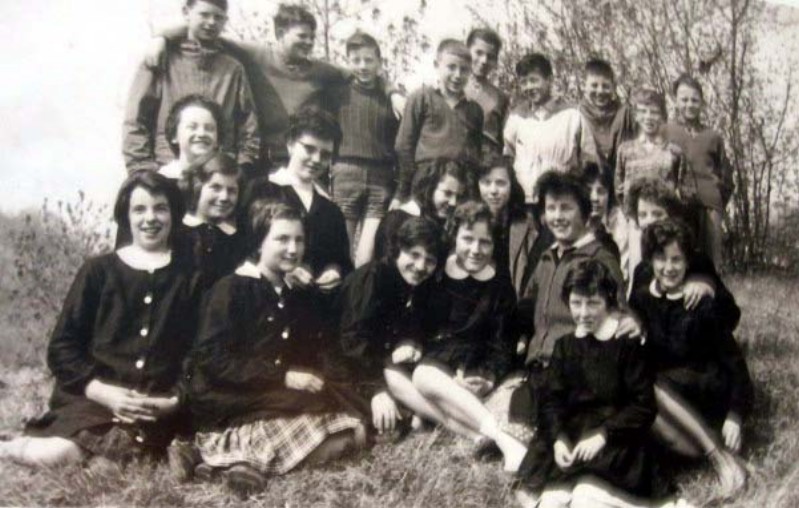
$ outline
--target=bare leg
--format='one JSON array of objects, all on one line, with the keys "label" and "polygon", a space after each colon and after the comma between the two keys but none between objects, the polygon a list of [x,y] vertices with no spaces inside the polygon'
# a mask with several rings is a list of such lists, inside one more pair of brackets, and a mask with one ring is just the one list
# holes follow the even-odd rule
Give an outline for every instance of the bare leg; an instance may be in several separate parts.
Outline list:
[{"label": "bare leg", "polygon": [[363,220],[359,241],[355,253],[355,267],[357,268],[371,261],[373,257],[375,237],[381,219],[372,217],[368,217]]},{"label": "bare leg", "polygon": [[581,478],[572,493],[572,497],[571,508],[648,508],[653,505],[648,502],[634,497],[619,489],[614,487],[607,483],[593,478]]},{"label": "bare leg", "polygon": [[24,436],[5,443],[0,443],[0,458],[6,458],[22,464],[38,467],[54,467],[66,464],[78,463],[84,459],[84,453],[74,442],[64,438],[56,437],[41,438]]},{"label": "bare leg", "polygon": [[384,374],[389,391],[396,399],[423,418],[441,424],[446,425],[448,419],[446,415],[428,401],[416,388],[411,380],[410,375],[400,368],[395,368],[389,367],[384,370]]},{"label": "bare leg", "polygon": [[356,233],[358,224],[358,220],[347,219],[345,220],[346,228],[350,245],[353,246],[355,241]]},{"label": "bare leg", "polygon": [[305,463],[315,465],[331,462],[344,456],[351,451],[358,449],[365,445],[365,428],[362,427],[359,429],[343,431],[330,436],[324,441],[310,454],[305,458]]},{"label": "bare leg", "polygon": [[655,438],[669,449],[678,454],[689,457],[698,458],[702,457],[704,453],[688,435],[678,426],[672,423],[661,415],[658,415],[652,427],[653,434]]}]

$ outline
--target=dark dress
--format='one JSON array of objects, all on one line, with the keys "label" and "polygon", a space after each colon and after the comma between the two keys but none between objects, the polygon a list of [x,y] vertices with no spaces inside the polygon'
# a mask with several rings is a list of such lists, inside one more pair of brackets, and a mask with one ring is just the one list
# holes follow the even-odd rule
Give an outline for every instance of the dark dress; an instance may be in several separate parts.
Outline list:
[{"label": "dark dress", "polygon": [[[539,422],[540,434],[531,444],[520,470],[520,477],[532,490],[542,490],[547,483],[568,482],[584,475],[594,475],[621,489],[639,496],[648,496],[651,492],[651,460],[646,446],[648,433],[656,414],[652,377],[646,365],[643,350],[637,341],[621,339],[601,341],[592,335],[580,338],[571,333],[556,342],[542,393],[543,400]],[[566,435],[572,448],[582,439],[600,430],[604,431],[608,442],[592,461],[576,463],[564,470],[554,462],[553,445],[559,435]]]},{"label": "dark dress", "polygon": [[168,444],[178,424],[178,418],[162,420],[152,424],[116,425],[110,410],[86,398],[85,387],[94,379],[157,396],[184,396],[183,365],[194,338],[198,295],[195,278],[179,263],[173,261],[166,266],[151,272],[132,268],[114,252],[88,260],[79,271],[66,298],[48,348],[47,362],[56,382],[50,401],[50,411],[27,426],[26,433],[35,436],[56,436],[72,439],[93,454],[101,452],[77,436],[88,429],[98,440],[113,429],[121,428],[145,448],[158,449]]},{"label": "dark dress", "polygon": [[496,272],[489,280],[478,280],[471,276],[460,277],[451,276],[444,271],[436,280],[426,307],[426,341],[424,345],[424,358],[442,363],[453,371],[460,367],[469,370],[484,369],[493,374],[497,381],[510,371],[516,339],[512,335],[511,321],[515,304],[515,293],[509,279],[500,277]]},{"label": "dark dress", "polygon": [[753,387],[745,360],[728,324],[735,316],[724,315],[723,308],[715,299],[703,298],[697,307],[689,311],[685,309],[682,298],[672,299],[651,288],[651,284],[634,291],[630,304],[645,324],[647,332],[646,352],[651,365],[657,376],[656,381],[663,387],[676,393],[701,413],[713,427],[720,428],[729,411],[743,418],[752,406]]},{"label": "dark dress", "polygon": [[218,226],[207,223],[197,223],[189,222],[184,219],[184,223],[178,228],[178,250],[184,261],[194,270],[198,272],[201,287],[205,290],[210,289],[214,283],[224,276],[232,273],[235,269],[246,257],[247,249],[245,238],[240,230],[224,230]]},{"label": "dark dress", "polygon": [[349,367],[350,376],[359,387],[359,391],[367,398],[386,388],[383,369],[391,363],[391,354],[400,342],[408,340],[423,344],[422,312],[428,301],[429,281],[415,287],[406,283],[393,262],[372,261],[351,273],[343,283],[339,298],[340,326],[340,347]]}]

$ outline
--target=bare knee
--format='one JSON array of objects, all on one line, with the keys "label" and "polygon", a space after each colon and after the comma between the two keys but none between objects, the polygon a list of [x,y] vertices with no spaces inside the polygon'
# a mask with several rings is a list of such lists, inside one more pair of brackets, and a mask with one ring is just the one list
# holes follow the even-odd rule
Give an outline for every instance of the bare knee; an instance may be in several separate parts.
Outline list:
[{"label": "bare knee", "polygon": [[423,364],[416,367],[412,376],[412,380],[415,387],[420,393],[427,397],[433,397],[437,396],[440,390],[445,386],[444,379],[445,375],[437,367]]},{"label": "bare knee", "polygon": [[39,467],[53,467],[80,462],[84,457],[83,452],[74,442],[64,438],[58,437],[39,438],[35,437],[21,437],[7,444],[10,450],[9,457],[13,460],[28,465]]}]

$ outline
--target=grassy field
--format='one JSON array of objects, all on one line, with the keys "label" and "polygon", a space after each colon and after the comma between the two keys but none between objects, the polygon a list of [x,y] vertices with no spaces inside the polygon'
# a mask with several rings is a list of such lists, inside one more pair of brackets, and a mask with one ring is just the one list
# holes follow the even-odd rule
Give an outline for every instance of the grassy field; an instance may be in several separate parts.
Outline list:
[{"label": "grassy field", "polygon": [[[266,490],[245,502],[243,506],[270,506],[301,507],[312,506],[371,507],[378,506],[497,507],[514,505],[509,478],[502,473],[500,463],[473,463],[469,444],[450,435],[435,431],[413,435],[397,445],[380,445],[360,455],[323,468],[304,469],[271,480]],[[799,314],[794,310],[799,299],[799,285],[794,278],[771,276],[732,277],[730,284],[745,313],[738,335],[744,345],[758,394],[753,418],[746,425],[747,444],[744,455],[752,473],[749,487],[737,500],[712,503],[717,506],[772,508],[799,506],[799,437],[799,396],[795,393],[799,382]],[[55,471],[36,471],[0,461],[0,505],[163,506],[203,506],[242,505],[219,484],[174,483],[164,465],[135,464],[125,469],[86,470],[76,466]],[[29,286],[32,280],[39,287],[47,281],[26,274],[27,262],[18,267],[13,261],[20,254],[7,242],[0,246],[0,259],[4,267],[0,275],[0,434],[11,436],[20,433],[24,420],[44,411],[52,382],[42,364],[42,353],[47,331],[55,320],[53,302],[60,300],[64,284],[44,288],[47,298]],[[698,505],[708,504],[715,496],[712,472],[700,464],[682,467],[675,481],[684,496]],[[49,271],[68,277],[72,266],[44,259]],[[23,221],[1,218],[0,234],[4,237]],[[63,256],[69,258],[68,245]]]}]

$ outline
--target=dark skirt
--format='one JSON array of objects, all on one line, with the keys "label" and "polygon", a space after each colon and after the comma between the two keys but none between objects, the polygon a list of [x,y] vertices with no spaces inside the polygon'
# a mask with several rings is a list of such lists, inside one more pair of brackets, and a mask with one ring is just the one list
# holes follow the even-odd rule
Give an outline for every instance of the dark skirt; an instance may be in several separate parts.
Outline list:
[{"label": "dark skirt", "polygon": [[728,374],[715,363],[709,363],[700,367],[689,366],[672,368],[658,372],[656,379],[658,385],[682,401],[687,403],[696,411],[715,429],[720,429],[726,417],[729,405],[731,381]]}]

